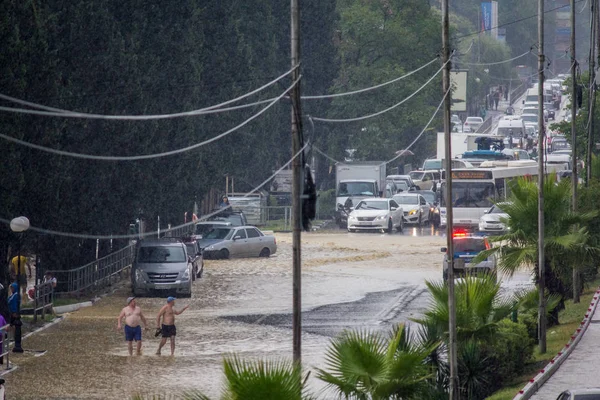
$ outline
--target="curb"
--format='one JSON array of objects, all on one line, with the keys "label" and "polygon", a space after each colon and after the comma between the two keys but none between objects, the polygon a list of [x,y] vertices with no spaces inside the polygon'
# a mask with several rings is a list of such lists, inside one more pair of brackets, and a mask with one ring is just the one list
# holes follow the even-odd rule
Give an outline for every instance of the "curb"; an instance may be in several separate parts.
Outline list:
[{"label": "curb", "polygon": [[568,343],[563,348],[536,376],[531,379],[527,385],[516,394],[513,400],[526,400],[531,398],[555,372],[559,369],[560,365],[564,362],[573,351],[583,336],[589,325],[592,317],[598,305],[598,301],[600,296],[600,286],[596,291],[591,301],[584,318],[580,324],[580,328],[576,329]]}]

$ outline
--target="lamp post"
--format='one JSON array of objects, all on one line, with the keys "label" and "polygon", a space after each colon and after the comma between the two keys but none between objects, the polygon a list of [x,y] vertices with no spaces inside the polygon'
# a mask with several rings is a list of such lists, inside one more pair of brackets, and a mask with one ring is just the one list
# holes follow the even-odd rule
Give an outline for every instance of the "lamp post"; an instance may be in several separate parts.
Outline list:
[{"label": "lamp post", "polygon": [[21,347],[22,331],[21,327],[22,325],[20,313],[21,311],[21,292],[20,283],[22,270],[21,261],[21,248],[22,234],[29,228],[30,224],[28,218],[22,216],[13,219],[10,223],[10,229],[18,235],[17,268],[16,280],[17,286],[17,302],[16,317],[14,321],[15,333],[13,352],[18,353],[23,353],[23,348]]}]

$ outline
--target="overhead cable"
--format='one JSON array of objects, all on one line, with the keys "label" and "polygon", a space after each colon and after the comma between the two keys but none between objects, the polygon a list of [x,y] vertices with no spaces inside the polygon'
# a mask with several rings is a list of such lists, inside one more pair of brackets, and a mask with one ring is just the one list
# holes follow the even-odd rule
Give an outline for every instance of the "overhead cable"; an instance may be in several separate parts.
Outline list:
[{"label": "overhead cable", "polygon": [[396,108],[412,98],[425,88],[442,70],[445,66],[451,60],[448,60],[439,70],[426,82],[423,85],[410,95],[398,103],[392,106],[378,112],[354,118],[339,119],[327,118],[312,117],[312,119],[316,121],[337,123],[338,122],[350,122],[359,121],[367,119],[381,115]]},{"label": "overhead cable", "polygon": [[405,154],[421,137],[424,133],[428,130],[429,126],[437,114],[444,103],[446,98],[450,92],[451,88],[448,88],[442,99],[440,103],[431,117],[425,126],[422,130],[412,142],[404,149],[398,152],[396,156],[385,162],[388,164],[394,161],[398,158]]},{"label": "overhead cable", "polygon": [[[57,236],[81,239],[139,239],[139,234],[127,235],[99,235],[83,234],[40,228],[33,225],[29,227],[30,231]],[[149,232],[143,234],[144,237],[148,237],[175,230],[185,227],[194,225],[201,221],[205,220],[226,210],[226,208],[223,208],[216,211],[200,217],[198,220],[188,222],[165,230]],[[255,188],[243,195],[242,197],[247,197],[254,193],[266,184],[280,172],[289,166],[295,158],[299,156],[309,145],[307,142],[292,158]],[[0,218],[0,222],[10,225],[10,220],[4,218]]]},{"label": "overhead cable", "polygon": [[319,99],[323,99],[339,97],[351,95],[365,92],[377,89],[396,82],[406,78],[421,70],[434,63],[438,59],[437,57],[420,67],[402,76],[396,78],[392,80],[370,87],[352,91],[341,93],[325,95],[301,96],[301,99],[306,100]]},{"label": "overhead cable", "polygon": [[[236,98],[211,106],[190,111],[168,114],[146,115],[109,115],[86,113],[79,112],[51,107],[27,101],[2,94],[0,94],[0,98],[8,101],[38,109],[43,111],[6,107],[0,107],[0,111],[47,116],[69,118],[101,119],[104,120],[151,120],[168,119],[194,116],[213,113],[218,109],[253,95],[271,86],[286,77],[298,67],[295,67],[268,83],[254,90]],[[229,108],[236,109],[249,106],[248,105]],[[258,102],[252,105],[261,104],[270,100]]]},{"label": "overhead cable", "polygon": [[311,148],[326,158],[335,163],[339,163],[339,161],[337,160],[325,153],[315,146],[314,146]]},{"label": "overhead cable", "polygon": [[510,62],[525,56],[526,55],[531,53],[531,50],[528,51],[518,56],[505,60],[496,62],[484,63],[477,63],[461,62],[459,63],[465,65],[478,66],[488,66],[497,65]]},{"label": "overhead cable", "polygon": [[278,97],[274,98],[272,102],[255,114],[236,126],[216,136],[202,142],[193,145],[178,149],[160,153],[132,156],[104,156],[64,151],[35,144],[0,133],[0,138],[28,147],[39,150],[58,155],[66,156],[83,159],[103,161],[134,161],[158,158],[163,157],[170,156],[190,151],[216,141],[238,130],[261,115],[273,106],[282,98],[300,81],[300,77]]}]

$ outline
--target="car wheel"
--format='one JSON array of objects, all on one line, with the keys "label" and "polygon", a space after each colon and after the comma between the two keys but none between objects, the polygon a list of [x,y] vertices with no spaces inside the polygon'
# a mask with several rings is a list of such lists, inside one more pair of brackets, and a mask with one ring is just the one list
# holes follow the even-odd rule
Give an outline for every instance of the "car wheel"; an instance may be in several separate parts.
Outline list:
[{"label": "car wheel", "polygon": [[443,272],[443,279],[445,282],[448,281],[448,272],[449,271],[445,270]]},{"label": "car wheel", "polygon": [[202,278],[203,274],[203,265],[197,273],[196,278]]},{"label": "car wheel", "polygon": [[398,225],[397,230],[398,232],[402,232],[404,227],[404,222],[403,218],[401,218],[399,226]]},{"label": "car wheel", "polygon": [[270,249],[268,248],[263,248],[260,253],[259,256],[259,257],[263,257],[268,258],[270,255]]},{"label": "car wheel", "polygon": [[348,228],[348,232],[352,233],[357,232],[355,231],[357,230],[353,229]]},{"label": "car wheel", "polygon": [[197,267],[194,267],[192,273],[192,281],[193,283],[196,279],[197,275]]},{"label": "car wheel", "polygon": [[393,232],[393,223],[391,219],[388,222],[388,226],[387,233],[392,234]]},{"label": "car wheel", "polygon": [[419,216],[418,222],[418,226],[421,227],[423,226],[423,222],[422,215],[421,213]]},{"label": "car wheel", "polygon": [[227,249],[223,249],[219,251],[219,258],[224,259],[229,259],[229,257],[230,255],[228,250]]}]

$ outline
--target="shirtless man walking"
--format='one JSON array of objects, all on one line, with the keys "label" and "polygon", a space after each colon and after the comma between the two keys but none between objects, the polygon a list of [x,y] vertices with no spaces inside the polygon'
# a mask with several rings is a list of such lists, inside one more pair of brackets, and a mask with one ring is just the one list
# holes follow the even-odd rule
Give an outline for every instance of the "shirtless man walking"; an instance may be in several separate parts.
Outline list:
[{"label": "shirtless man walking", "polygon": [[147,328],[147,322],[145,317],[142,312],[140,307],[136,305],[135,297],[129,297],[127,300],[127,306],[123,308],[118,318],[117,330],[121,331],[121,323],[123,318],[125,318],[125,328],[124,326],[125,339],[128,344],[128,349],[130,357],[133,353],[133,340],[137,341],[137,355],[141,355],[142,339],[142,330],[139,322],[143,322],[145,331]]},{"label": "shirtless man walking", "polygon": [[[174,355],[176,330],[175,323],[175,315],[179,315],[189,307],[189,304],[179,311],[174,310],[175,301],[175,297],[168,297],[166,305],[162,307],[158,314],[156,323],[157,327],[161,329],[162,339],[157,350],[156,354],[161,356],[161,349],[166,344],[167,338],[170,338],[171,355]],[[161,324],[161,316],[162,318],[162,327]]]}]

